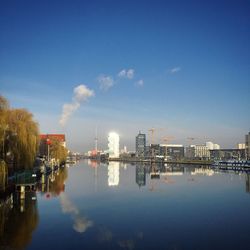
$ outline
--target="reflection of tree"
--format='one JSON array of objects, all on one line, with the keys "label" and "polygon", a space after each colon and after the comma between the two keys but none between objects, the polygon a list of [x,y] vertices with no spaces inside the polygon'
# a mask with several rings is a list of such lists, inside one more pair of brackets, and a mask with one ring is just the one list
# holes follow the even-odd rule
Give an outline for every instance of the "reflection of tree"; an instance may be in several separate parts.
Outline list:
[{"label": "reflection of tree", "polygon": [[[20,194],[18,193],[14,194],[13,198],[14,204],[13,209],[12,206],[7,204],[6,203],[7,207],[1,206],[0,211],[2,217],[3,214],[3,218],[1,217],[1,221],[4,221],[4,227],[2,232],[1,230],[0,240],[0,244],[3,248],[16,249],[22,249],[26,247],[32,238],[32,233],[38,225],[39,218],[36,201],[32,200],[32,198],[36,194],[32,192],[27,192],[23,201],[20,198]],[[22,205],[26,206],[24,210],[20,209]],[[1,211],[3,209],[5,210]]]},{"label": "reflection of tree", "polygon": [[65,186],[65,184],[64,184],[68,176],[68,171],[66,167],[62,168],[61,167],[57,173],[53,173],[54,177],[53,179],[51,178],[49,182],[49,191],[51,192],[52,196],[57,196],[62,192],[64,192]]}]

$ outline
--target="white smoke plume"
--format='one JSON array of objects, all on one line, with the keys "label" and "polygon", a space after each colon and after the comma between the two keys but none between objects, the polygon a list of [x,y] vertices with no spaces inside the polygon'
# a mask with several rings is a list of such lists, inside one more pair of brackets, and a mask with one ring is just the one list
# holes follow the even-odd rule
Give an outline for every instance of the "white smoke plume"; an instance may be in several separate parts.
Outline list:
[{"label": "white smoke plume", "polygon": [[80,107],[81,103],[86,102],[88,99],[89,98],[95,95],[93,90],[90,89],[86,86],[82,84],[74,88],[74,94],[71,103],[66,103],[63,105],[61,117],[59,123],[63,126],[65,125],[71,114],[77,110]]},{"label": "white smoke plume", "polygon": [[80,233],[84,233],[89,227],[93,226],[93,222],[87,218],[81,215],[80,212],[76,206],[71,202],[66,194],[62,193],[60,196],[60,200],[63,213],[69,213],[71,216],[73,220],[73,228],[76,232]]}]

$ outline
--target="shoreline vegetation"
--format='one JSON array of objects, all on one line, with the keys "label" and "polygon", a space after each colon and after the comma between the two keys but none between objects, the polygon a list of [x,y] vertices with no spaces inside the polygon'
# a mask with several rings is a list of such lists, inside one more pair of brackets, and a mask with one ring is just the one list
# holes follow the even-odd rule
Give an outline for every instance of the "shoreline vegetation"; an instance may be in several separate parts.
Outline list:
[{"label": "shoreline vegetation", "polygon": [[[21,108],[11,108],[7,99],[0,95],[0,178],[6,178],[3,176],[8,176],[20,171],[34,169],[38,165],[45,164],[45,159],[36,160],[39,155],[40,137],[39,124],[34,119],[32,113],[25,109]],[[53,139],[50,143],[50,161],[58,162],[59,165],[63,164],[66,160],[67,156],[67,149],[61,145],[60,140]],[[48,166],[51,162],[47,162]]]},{"label": "shoreline vegetation", "polygon": [[37,122],[33,118],[33,114],[27,110],[22,108],[11,108],[8,101],[4,96],[0,96],[0,158],[8,167],[11,172],[16,171],[23,169],[32,169],[33,167],[38,150],[39,142],[39,126]]}]

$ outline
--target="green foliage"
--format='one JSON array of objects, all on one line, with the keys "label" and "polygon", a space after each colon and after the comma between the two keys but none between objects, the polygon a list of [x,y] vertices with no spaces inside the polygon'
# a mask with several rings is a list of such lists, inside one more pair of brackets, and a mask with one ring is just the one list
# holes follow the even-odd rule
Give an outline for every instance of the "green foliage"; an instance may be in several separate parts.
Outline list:
[{"label": "green foliage", "polygon": [[27,169],[32,168],[37,152],[38,147],[39,143],[39,132],[38,125],[33,119],[33,115],[25,109],[10,109],[6,99],[0,96],[0,140],[1,144],[0,151],[0,157],[9,165],[13,165],[15,170],[22,169]]}]

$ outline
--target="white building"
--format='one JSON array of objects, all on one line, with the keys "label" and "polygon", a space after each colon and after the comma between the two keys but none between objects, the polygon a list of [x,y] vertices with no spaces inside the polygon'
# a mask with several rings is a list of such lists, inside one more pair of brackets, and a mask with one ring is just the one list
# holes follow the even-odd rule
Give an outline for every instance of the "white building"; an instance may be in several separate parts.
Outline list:
[{"label": "white building", "polygon": [[206,147],[210,150],[220,149],[220,145],[219,144],[215,144],[212,142],[206,142]]},{"label": "white building", "polygon": [[246,149],[246,147],[245,143],[238,143],[237,145],[237,149]]},{"label": "white building", "polygon": [[119,136],[118,134],[114,132],[110,132],[108,138],[108,142],[109,154],[109,158],[118,158],[119,156]]}]

